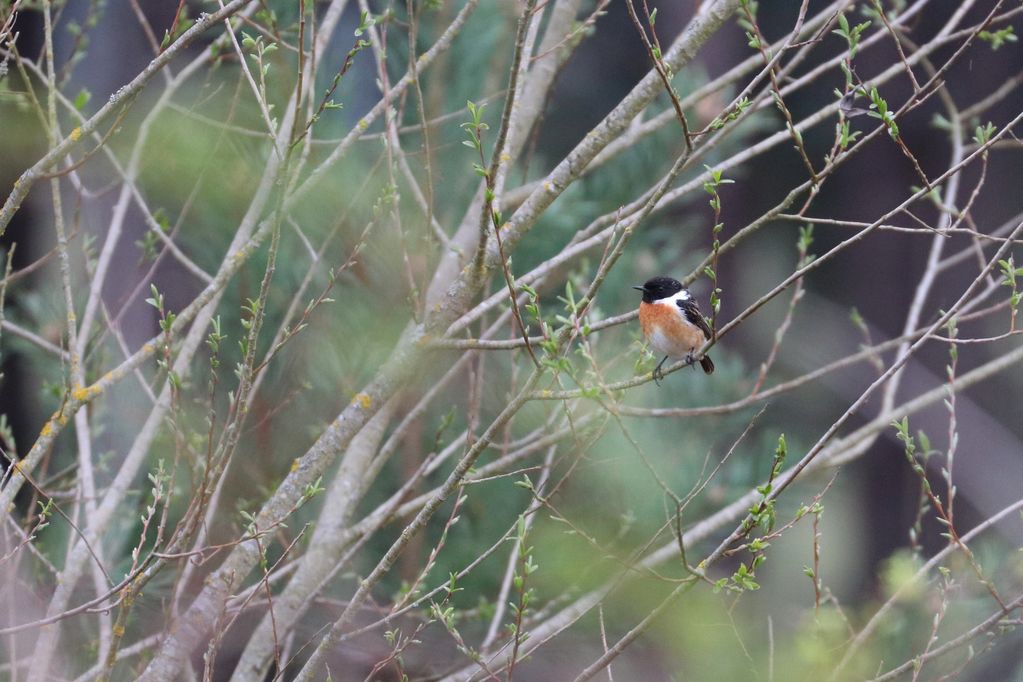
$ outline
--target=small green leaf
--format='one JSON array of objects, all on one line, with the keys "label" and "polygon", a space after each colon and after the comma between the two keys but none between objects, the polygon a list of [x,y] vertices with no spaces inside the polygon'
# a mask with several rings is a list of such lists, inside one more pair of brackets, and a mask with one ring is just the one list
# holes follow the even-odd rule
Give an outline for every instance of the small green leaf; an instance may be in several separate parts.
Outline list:
[{"label": "small green leaf", "polygon": [[91,98],[91,94],[86,88],[82,88],[74,99],[74,106],[76,110],[83,111],[85,107]]}]

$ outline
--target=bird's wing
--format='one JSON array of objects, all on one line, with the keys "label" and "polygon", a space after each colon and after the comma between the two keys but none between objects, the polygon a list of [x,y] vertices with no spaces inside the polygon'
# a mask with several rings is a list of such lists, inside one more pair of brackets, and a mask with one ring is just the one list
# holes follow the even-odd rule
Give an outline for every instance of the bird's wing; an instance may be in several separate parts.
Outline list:
[{"label": "bird's wing", "polygon": [[690,298],[683,300],[678,300],[677,304],[688,321],[699,328],[707,339],[711,338],[712,332],[706,321],[700,311],[698,304],[694,298]]}]

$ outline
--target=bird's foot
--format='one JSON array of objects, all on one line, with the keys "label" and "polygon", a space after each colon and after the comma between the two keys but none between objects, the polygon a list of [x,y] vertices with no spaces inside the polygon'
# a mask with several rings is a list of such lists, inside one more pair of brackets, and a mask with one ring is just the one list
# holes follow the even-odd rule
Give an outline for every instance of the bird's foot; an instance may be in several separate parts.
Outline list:
[{"label": "bird's foot", "polygon": [[654,369],[652,373],[652,378],[655,383],[659,388],[660,382],[665,376],[662,368],[665,362],[668,359],[667,356],[662,359]]}]

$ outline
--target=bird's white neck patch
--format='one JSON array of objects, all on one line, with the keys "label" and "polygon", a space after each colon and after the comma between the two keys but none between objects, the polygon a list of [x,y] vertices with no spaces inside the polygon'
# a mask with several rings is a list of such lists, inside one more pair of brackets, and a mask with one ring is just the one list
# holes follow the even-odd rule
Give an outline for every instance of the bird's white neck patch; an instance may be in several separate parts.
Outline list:
[{"label": "bird's white neck patch", "polygon": [[688,290],[682,288],[682,290],[671,296],[659,299],[653,302],[656,304],[661,304],[673,306],[677,306],[679,302],[684,302],[690,300],[692,297]]}]

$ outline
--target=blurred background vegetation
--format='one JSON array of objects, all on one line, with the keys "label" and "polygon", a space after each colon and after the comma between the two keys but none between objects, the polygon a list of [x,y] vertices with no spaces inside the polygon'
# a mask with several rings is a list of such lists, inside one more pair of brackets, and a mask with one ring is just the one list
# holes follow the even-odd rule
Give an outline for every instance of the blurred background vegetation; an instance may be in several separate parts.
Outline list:
[{"label": "blurred background vegetation", "polygon": [[[797,389],[722,415],[638,419],[595,408],[595,401],[537,401],[526,405],[476,465],[477,470],[514,448],[516,441],[560,425],[565,416],[580,423],[552,450],[539,450],[519,467],[467,487],[453,526],[449,501],[374,591],[362,625],[382,614],[417,578],[440,543],[426,587],[469,565],[512,527],[531,499],[545,456],[553,462],[551,481],[562,481],[548,507],[532,516],[526,542],[539,569],[529,577],[536,624],[619,574],[622,565],[674,540],[675,504],[664,488],[684,498],[739,440],[734,452],[684,511],[685,527],[711,516],[770,477],[779,436],[796,462],[879,374],[883,365],[854,363]],[[259,352],[267,352],[297,290],[311,276],[300,306],[329,286],[331,302],[315,308],[307,326],[269,364],[227,472],[209,543],[231,543],[310,446],[388,359],[408,324],[424,315],[422,298],[445,247],[428,226],[376,123],[284,220]],[[862,456],[839,468],[807,474],[777,502],[780,527],[806,506],[812,510],[771,545],[756,572],[757,590],[695,585],[611,665],[615,679],[824,679],[860,627],[930,557],[949,545],[931,509],[921,519],[921,477],[908,465],[903,446],[891,427]],[[113,328],[132,352],[160,332],[151,283],[173,311],[185,307],[206,284],[164,249],[151,220],[205,273],[216,272],[256,191],[272,151],[258,107],[231,48],[221,50],[149,124],[136,187],[151,216],[134,202],[101,296],[107,316],[91,331],[85,363],[87,385],[124,359]],[[499,126],[521,2],[481,2],[450,48],[421,76],[423,107],[432,121],[426,151],[414,92],[397,101],[404,152],[421,186],[432,183],[432,211],[449,234],[462,220],[481,184],[471,165],[479,160],[462,144],[465,101],[484,102],[490,151]],[[856,351],[863,345],[898,337],[928,257],[927,232],[876,231],[804,278],[803,293],[765,385],[777,385]],[[7,284],[4,319],[40,339],[2,329],[1,437],[6,453],[24,455],[71,387],[68,364],[41,346],[68,347],[50,190],[39,182],[2,237],[15,274],[45,258],[41,267]],[[651,69],[624,0],[609,2],[560,70],[524,152],[508,170],[507,190],[542,179]],[[178,402],[148,453],[148,465],[102,543],[103,554],[116,581],[130,566],[151,497],[148,474],[184,452],[205,453],[208,412],[228,413],[247,300],[257,298],[267,264],[265,244],[228,283],[218,309],[225,341],[217,385],[209,402],[210,353],[200,351]],[[1017,366],[957,395],[956,527],[962,534],[1020,497],[1023,381]],[[479,434],[504,407],[532,368],[523,350],[478,353],[403,436],[352,517],[360,520],[397,492],[428,454]],[[52,3],[59,92],[89,117],[154,58],[133,10],[126,3],[76,0]],[[520,276],[555,255],[581,228],[635,200],[664,175],[683,148],[677,123],[663,126],[575,183],[542,216],[510,258]],[[937,642],[969,630],[997,608],[960,551],[929,574],[884,619],[842,679],[869,679],[929,649],[935,614],[941,613]],[[611,271],[587,317],[590,325],[637,307],[634,285],[660,273],[683,278],[709,254],[714,213],[698,188],[652,214],[636,230],[623,258]],[[784,292],[725,337],[712,350],[717,372],[680,371],[616,397],[631,408],[700,408],[746,398],[770,352],[792,295]],[[98,154],[61,182],[76,305],[83,305],[122,181],[107,154],[124,165],[134,152],[140,127],[159,97],[160,78],[143,91]],[[655,608],[688,574],[675,558],[637,574],[592,612],[516,668],[516,678],[568,680]],[[39,73],[17,67],[19,59],[43,62],[44,5],[22,2],[0,80],[0,186],[9,188],[48,148],[46,129],[28,93],[47,96]],[[887,136],[879,136],[835,171],[815,197],[809,215],[872,223],[921,184],[912,163]],[[400,666],[371,672],[394,642],[379,629],[346,642],[331,654],[333,679],[432,679],[471,663],[427,607],[415,610],[389,628],[418,633]],[[720,258],[721,321],[728,321],[796,269],[801,222],[776,219]],[[1020,44],[977,39],[943,77],[947,94],[963,110],[1015,80],[1015,86],[965,131],[992,120],[999,126],[1023,111]],[[789,140],[724,172],[733,183],[721,186],[723,241],[772,207],[806,177],[806,170]],[[4,627],[41,618],[75,532],[65,519],[54,516],[33,543],[37,554],[18,554],[5,571]],[[117,470],[152,402],[132,377],[86,407],[100,492]],[[644,348],[635,322],[599,330],[569,353],[563,388],[649,373],[656,361]],[[381,95],[371,47],[362,48],[316,125],[303,168],[317,167]],[[85,510],[78,481],[79,446],[68,428],[34,474],[39,489],[23,488],[7,521],[5,552],[13,547],[14,529],[31,527],[37,500],[51,497],[81,524]],[[291,650],[300,662],[406,524],[399,520],[368,536],[296,628]],[[921,679],[1023,679],[1017,609],[998,630],[924,667]],[[988,159],[969,225],[984,234],[1020,214],[1020,146],[1014,135]],[[512,546],[508,541],[457,583],[454,629],[477,647],[494,613]],[[949,138],[940,97],[932,97],[898,121],[903,140],[932,178],[949,167]],[[985,577],[1014,595],[1023,579],[1019,515],[970,544]],[[729,21],[689,68],[676,75],[673,87],[684,97],[753,53],[739,21]],[[677,187],[786,127],[771,106],[752,113],[677,179]],[[125,647],[167,628],[177,564],[153,578],[133,607]],[[561,298],[585,291],[597,268],[601,249],[569,262],[537,288],[545,320],[568,314]],[[372,2],[392,84],[408,66],[405,2]],[[77,678],[96,662],[95,620],[76,616],[63,624],[60,678]],[[908,364],[897,403],[944,383],[950,349],[946,343],[927,344]],[[220,646],[213,677],[227,680],[245,642],[265,612],[265,599],[240,610]],[[299,2],[264,1],[238,35],[257,36],[256,25],[295,43]],[[838,69],[826,71],[785,103],[798,121],[834,101],[844,82]],[[284,48],[267,57],[266,96],[279,117],[295,86],[295,53]],[[934,322],[977,274],[976,257],[944,275],[928,297],[921,323]],[[415,2],[418,54],[429,48],[462,7],[461,1]],[[329,45],[313,92],[322,94],[343,62],[362,18],[354,2]],[[399,419],[465,351],[438,349],[397,399]],[[915,43],[924,45],[948,22],[956,3],[930,3],[904,27]],[[183,516],[204,465],[186,454],[172,483],[171,525]],[[959,347],[958,376],[1019,347],[1019,337]],[[793,29],[801,3],[762,3],[759,28],[771,42]],[[950,420],[941,400],[909,419],[939,450],[946,450]],[[270,566],[319,513],[321,499],[301,507],[266,550]],[[700,2],[660,3],[656,33],[667,46],[682,30]],[[697,131],[719,116],[746,81],[712,94],[685,112]],[[901,59],[891,40],[881,40],[857,56],[855,69],[864,80]],[[6,679],[22,679],[16,672],[32,650],[35,633],[6,634],[3,643]],[[820,164],[831,149],[835,115],[802,135],[809,156]],[[175,21],[177,3],[137,2],[158,40]],[[813,229],[810,254],[824,254],[855,231],[846,225]],[[829,29],[797,76],[847,48]],[[849,21],[885,31],[871,2],[847,2]],[[965,328],[964,336],[996,336],[1006,331],[1007,311]],[[887,101],[902,103],[914,94],[909,78],[894,78],[883,88]],[[957,27],[975,27],[999,2],[973,2]],[[694,565],[724,537],[731,524],[686,551]],[[749,556],[728,555],[709,572],[729,580]],[[842,429],[848,434],[877,416],[879,400],[872,400]],[[152,651],[125,659],[114,677],[132,679]],[[980,164],[963,170],[960,205],[980,181]],[[934,203],[918,202],[913,215],[936,226],[943,212]],[[173,63],[177,67],[211,47],[215,28]],[[426,492],[441,484],[446,468],[426,476],[409,493]],[[702,276],[691,286],[706,310],[711,284]],[[185,591],[196,592],[219,559],[200,568]],[[183,4],[188,18],[217,9],[211,2]],[[969,235],[951,236],[946,254],[971,248]],[[867,116],[849,119],[854,130],[871,131],[879,124]],[[166,375],[151,362],[141,369],[155,387]],[[931,57],[939,65],[963,44],[952,42]],[[907,10],[902,0],[881,2],[892,17]],[[999,28],[1019,25],[1010,2]],[[495,311],[472,327],[472,338],[496,319]],[[499,271],[483,295],[506,289]],[[355,257],[331,286],[330,270]],[[672,105],[665,93],[651,107],[660,113]],[[84,579],[76,604],[94,596]],[[60,113],[65,136],[76,117]],[[596,9],[581,2],[580,22]],[[808,17],[829,5],[809,2]]]}]

